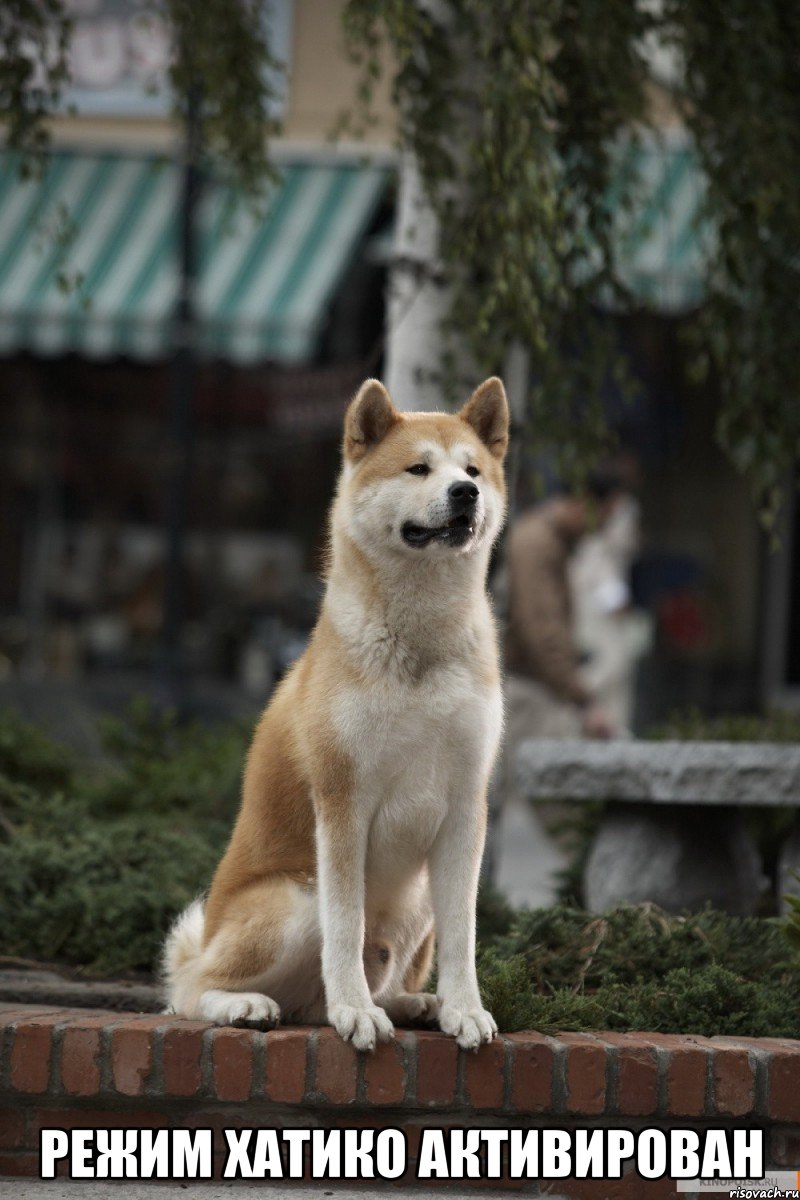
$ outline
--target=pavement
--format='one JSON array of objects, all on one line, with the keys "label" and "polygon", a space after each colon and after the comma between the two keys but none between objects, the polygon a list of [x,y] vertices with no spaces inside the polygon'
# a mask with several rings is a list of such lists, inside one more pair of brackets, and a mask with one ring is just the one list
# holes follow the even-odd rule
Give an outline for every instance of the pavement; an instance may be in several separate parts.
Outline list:
[{"label": "pavement", "polygon": [[[444,1200],[475,1200],[476,1196],[508,1196],[507,1192],[472,1187],[468,1192],[454,1192],[440,1185],[421,1185],[418,1189],[394,1188],[391,1184],[378,1182],[374,1188],[362,1185],[355,1188],[326,1180],[309,1187],[284,1182],[242,1181],[172,1184],[153,1181],[117,1181],[87,1182],[63,1180],[38,1181],[18,1178],[0,1180],[0,1197],[4,1200],[72,1200],[79,1196],[82,1200],[155,1200],[185,1200],[188,1194],[197,1191],[203,1200],[228,1200],[234,1191],[256,1190],[292,1200],[318,1200],[322,1197],[330,1197],[336,1200],[385,1200],[390,1197],[400,1200],[422,1200],[432,1194],[441,1195]],[[566,1200],[552,1195],[548,1200]]]},{"label": "pavement", "polygon": [[[164,691],[152,671],[109,671],[98,672],[79,679],[62,680],[49,676],[37,679],[26,679],[15,676],[0,680],[0,708],[10,707],[26,720],[40,726],[53,737],[71,747],[79,756],[94,760],[103,758],[104,752],[98,728],[99,719],[109,715],[120,717],[128,712],[133,697],[144,696],[157,706],[165,702]],[[261,706],[232,684],[214,679],[199,678],[192,681],[191,692],[186,701],[187,715],[202,721],[255,720]]]},{"label": "pavement", "polygon": [[535,908],[553,905],[556,901],[557,873],[566,866],[566,857],[546,830],[536,809],[530,802],[515,797],[504,804],[499,815],[494,852],[495,857],[493,883],[513,907]]}]

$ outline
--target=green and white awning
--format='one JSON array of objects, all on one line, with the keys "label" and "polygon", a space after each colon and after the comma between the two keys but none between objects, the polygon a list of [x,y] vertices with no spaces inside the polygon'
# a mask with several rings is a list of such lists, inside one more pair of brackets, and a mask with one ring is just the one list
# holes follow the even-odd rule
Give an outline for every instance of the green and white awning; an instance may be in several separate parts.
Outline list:
[{"label": "green and white awning", "polygon": [[[34,180],[20,180],[16,161],[7,155],[0,159],[0,355],[22,350],[51,355],[72,351],[91,357],[123,356],[157,358],[170,350],[177,283],[177,239],[180,180],[176,165],[154,159],[58,152],[49,157],[44,173]],[[244,363],[268,359],[286,363],[306,362],[316,351],[331,302],[368,228],[387,186],[388,168],[339,163],[293,163],[282,168],[281,180],[258,209],[230,188],[214,182],[205,188],[198,215],[200,252],[197,300],[200,351]]]},{"label": "green and white awning", "polygon": [[[22,350],[50,356],[72,351],[91,357],[159,358],[171,350],[177,282],[177,239],[180,178],[176,164],[145,158],[58,152],[49,157],[43,176],[21,181],[14,158],[0,155],[0,356]],[[333,162],[289,164],[259,210],[230,188],[214,182],[206,186],[198,215],[200,242],[198,289],[199,350],[241,363],[265,360],[296,364],[313,358],[334,296],[373,219],[388,182],[389,168]],[[634,204],[614,211],[619,267],[636,303],[673,315],[701,303],[712,240],[699,221],[704,182],[686,137],[630,141],[622,151],[620,170],[633,172],[636,182]]]},{"label": "green and white awning", "polygon": [[694,148],[683,133],[644,137],[629,141],[622,148],[620,167],[621,176],[632,180],[631,207],[615,209],[616,254],[619,273],[636,302],[643,306],[667,314],[679,314],[702,304],[709,261],[714,251],[713,231],[702,218],[705,185]]}]

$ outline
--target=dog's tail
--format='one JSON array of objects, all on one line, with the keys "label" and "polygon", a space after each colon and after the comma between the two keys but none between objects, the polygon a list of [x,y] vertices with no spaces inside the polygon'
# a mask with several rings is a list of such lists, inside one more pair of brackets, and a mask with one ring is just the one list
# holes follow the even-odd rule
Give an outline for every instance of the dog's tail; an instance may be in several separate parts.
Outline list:
[{"label": "dog's tail", "polygon": [[193,985],[203,948],[204,920],[204,900],[199,898],[194,901],[178,916],[167,934],[161,961],[161,973],[168,1011],[178,1012],[182,1015],[195,1015],[186,1010],[193,1007],[187,994],[194,992]]}]

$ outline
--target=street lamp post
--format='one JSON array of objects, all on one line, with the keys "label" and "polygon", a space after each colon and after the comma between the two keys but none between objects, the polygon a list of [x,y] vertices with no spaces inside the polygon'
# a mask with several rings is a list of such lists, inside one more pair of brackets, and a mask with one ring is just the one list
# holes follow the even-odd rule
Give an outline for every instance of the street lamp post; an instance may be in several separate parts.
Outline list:
[{"label": "street lamp post", "polygon": [[198,86],[189,89],[186,111],[180,205],[178,216],[178,294],[174,317],[172,350],[169,379],[166,443],[165,516],[166,545],[160,690],[164,704],[180,713],[185,711],[187,700],[182,645],[186,603],[186,545],[192,460],[193,413],[197,371],[196,333],[197,211],[203,180],[199,162],[201,147],[201,100]]}]

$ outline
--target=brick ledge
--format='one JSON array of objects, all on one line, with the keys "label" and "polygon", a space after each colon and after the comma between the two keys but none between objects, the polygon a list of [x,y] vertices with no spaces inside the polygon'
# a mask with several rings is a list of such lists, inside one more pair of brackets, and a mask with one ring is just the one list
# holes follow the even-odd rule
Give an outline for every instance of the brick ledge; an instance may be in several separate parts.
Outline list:
[{"label": "brick ledge", "polygon": [[393,1123],[411,1130],[432,1121],[445,1124],[528,1125],[625,1124],[756,1125],[770,1130],[772,1162],[800,1166],[800,1095],[800,1041],[628,1033],[566,1033],[550,1037],[527,1031],[503,1036],[473,1055],[459,1051],[452,1039],[431,1031],[399,1031],[396,1040],[370,1055],[358,1054],[326,1027],[284,1027],[265,1033],[182,1020],[171,1016],[0,1004],[0,1174],[37,1174],[38,1129],[46,1125],[186,1125],[357,1124]]},{"label": "brick ledge", "polygon": [[529,1032],[505,1035],[473,1054],[459,1051],[453,1040],[437,1032],[403,1030],[373,1054],[358,1054],[327,1027],[281,1027],[267,1033],[184,1020],[172,1016],[0,1004],[0,1096],[68,1100],[93,1097],[191,1099],[236,1103],[257,1100],[288,1106],[382,1107],[517,1114],[731,1118],[758,1117],[782,1121],[800,1121],[800,1041],[639,1033],[564,1033],[552,1037]]}]

